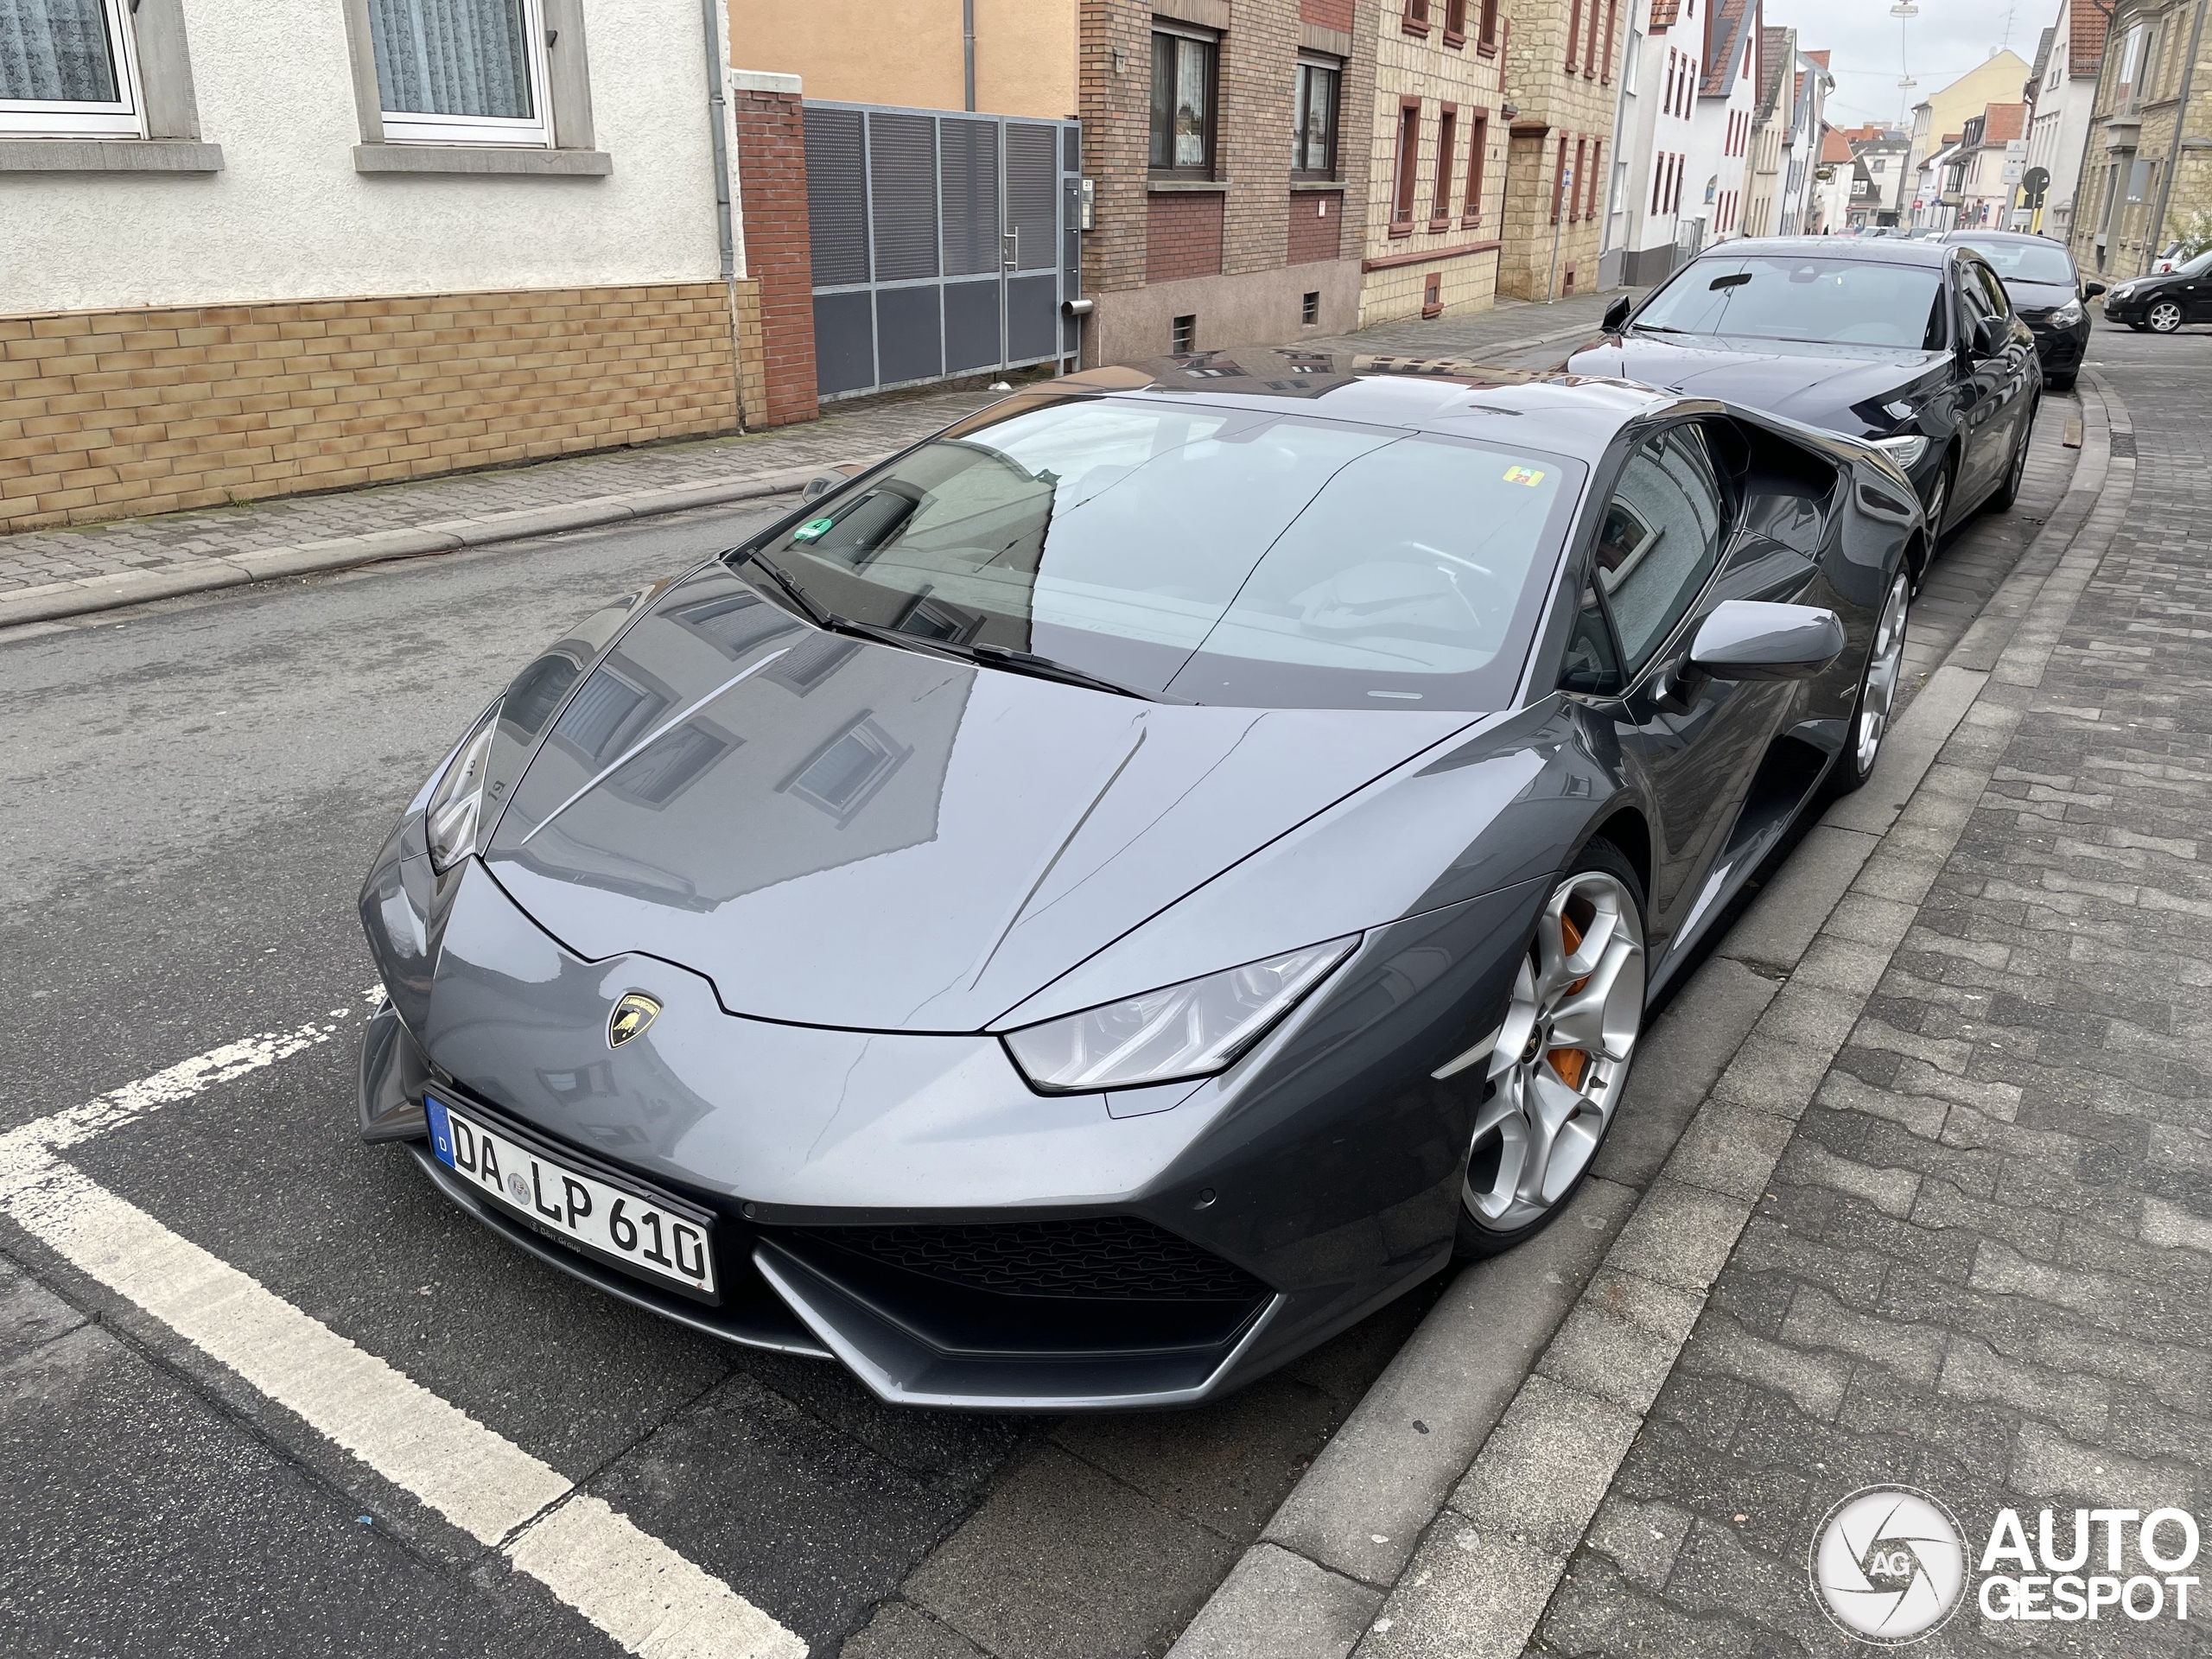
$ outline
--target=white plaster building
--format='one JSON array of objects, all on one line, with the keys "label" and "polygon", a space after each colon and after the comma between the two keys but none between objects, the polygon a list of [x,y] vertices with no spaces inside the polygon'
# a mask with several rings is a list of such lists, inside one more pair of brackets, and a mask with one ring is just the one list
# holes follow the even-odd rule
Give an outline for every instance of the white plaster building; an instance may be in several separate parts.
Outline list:
[{"label": "white plaster building", "polygon": [[2031,210],[2028,228],[2065,240],[2070,232],[2085,143],[2094,104],[2106,29],[2106,15],[2094,0],[2059,0],[2056,22],[2045,31],[2032,84],[2031,122],[2028,136],[2027,168],[2043,168],[2050,176],[2041,206]]}]

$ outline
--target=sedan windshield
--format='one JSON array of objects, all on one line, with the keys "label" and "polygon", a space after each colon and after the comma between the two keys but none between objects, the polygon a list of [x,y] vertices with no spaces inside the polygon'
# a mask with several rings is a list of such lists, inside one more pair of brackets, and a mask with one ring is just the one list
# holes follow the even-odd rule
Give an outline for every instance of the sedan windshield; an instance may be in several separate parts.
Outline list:
[{"label": "sedan windshield", "polygon": [[823,615],[964,652],[1023,652],[1119,686],[1188,702],[1262,707],[1498,709],[1510,700],[1583,473],[1580,464],[1548,454],[1408,430],[1184,403],[1052,395],[983,415],[824,499],[804,521],[733,556],[763,554]]},{"label": "sedan windshield", "polygon": [[1885,261],[1754,256],[1698,258],[1651,299],[1634,321],[1641,330],[1822,343],[1847,343],[1918,350],[1942,350],[1946,339],[1942,271],[1937,268]]},{"label": "sedan windshield", "polygon": [[1961,242],[1980,252],[2004,280],[2054,286],[2073,287],[2076,282],[2073,262],[2064,248],[2057,243],[1965,238]]}]

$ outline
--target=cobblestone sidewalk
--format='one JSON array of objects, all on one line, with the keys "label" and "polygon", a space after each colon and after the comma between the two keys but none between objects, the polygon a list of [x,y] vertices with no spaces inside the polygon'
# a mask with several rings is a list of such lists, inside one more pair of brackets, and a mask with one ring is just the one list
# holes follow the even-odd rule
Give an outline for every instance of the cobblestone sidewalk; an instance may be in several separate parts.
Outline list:
[{"label": "cobblestone sidewalk", "polygon": [[[1972,629],[1942,674],[1977,692],[1904,813],[1882,837],[1773,1000],[1357,1648],[1358,1656],[1760,1656],[1865,1652],[1826,1619],[1808,1585],[1808,1548],[1829,1508],[1861,1486],[1902,1483],[1932,1491],[1961,1519],[1972,1573],[1999,1510],[2056,1510],[2062,1556],[2078,1509],[2200,1511],[2212,1489],[2212,884],[2202,853],[2212,779],[2212,562],[2199,511],[2212,453],[2212,391],[2201,362],[2188,374],[2120,381],[2158,399],[2156,423],[2137,427],[2116,406],[2101,491],[2080,537],[2027,603],[2002,591],[1981,626],[2011,642],[1982,651]],[[2212,1653],[2202,1600],[2184,1622],[2158,1620],[1987,1622],[1973,1600],[1919,1652],[1980,1656],[2033,1649],[2131,1656]],[[2121,1573],[2143,1573],[2131,1529]]]},{"label": "cobblestone sidewalk", "polygon": [[[988,390],[928,391],[828,406],[821,421],[756,435],[629,450],[398,485],[0,537],[0,624],[36,614],[56,615],[222,582],[194,583],[193,566],[244,559],[226,581],[288,572],[280,556],[287,550],[375,537],[392,538],[391,556],[431,550],[404,543],[404,533],[490,524],[493,535],[539,533],[537,518],[596,504],[629,502],[636,512],[652,511],[658,492],[673,509],[719,486],[738,486],[897,448],[993,400]],[[1461,355],[1592,330],[1613,296],[1590,296],[1548,306],[1510,302],[1468,317],[1397,324],[1312,345],[1325,348]]]}]

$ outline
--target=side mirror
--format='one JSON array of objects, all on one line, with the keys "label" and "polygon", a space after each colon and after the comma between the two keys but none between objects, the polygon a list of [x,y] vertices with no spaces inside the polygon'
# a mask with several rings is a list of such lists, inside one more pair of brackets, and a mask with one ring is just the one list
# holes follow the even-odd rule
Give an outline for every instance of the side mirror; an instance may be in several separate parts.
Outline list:
[{"label": "side mirror", "polygon": [[803,502],[812,502],[867,469],[866,464],[855,462],[840,464],[814,476],[808,480],[801,492]]},{"label": "side mirror", "polygon": [[1983,317],[1976,325],[1974,345],[1976,356],[1985,358],[1994,357],[2003,351],[2009,338],[2008,319],[2000,317]]},{"label": "side mirror", "polygon": [[1697,630],[1689,658],[1693,668],[1717,680],[1774,682],[1812,677],[1831,665],[1847,643],[1841,622],[1833,611],[1821,607],[1748,601],[1726,601],[1715,608]]},{"label": "side mirror", "polygon": [[1601,327],[1606,334],[1617,334],[1625,326],[1633,310],[1633,303],[1629,296],[1624,296],[1618,298],[1609,306],[1601,321]]},{"label": "side mirror", "polygon": [[2107,291],[2107,284],[2098,282],[2092,281],[2085,283],[2082,290],[2083,301],[2094,299]]}]

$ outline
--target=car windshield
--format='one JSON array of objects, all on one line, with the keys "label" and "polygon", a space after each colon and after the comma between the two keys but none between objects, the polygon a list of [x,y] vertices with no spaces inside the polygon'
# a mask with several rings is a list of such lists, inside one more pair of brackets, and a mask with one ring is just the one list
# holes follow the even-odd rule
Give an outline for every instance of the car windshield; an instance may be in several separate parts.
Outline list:
[{"label": "car windshield", "polygon": [[1701,257],[1690,264],[1648,302],[1636,319],[1636,327],[1678,333],[1931,350],[1942,349],[1946,338],[1941,270],[1932,266],[1869,259],[1753,256]]},{"label": "car windshield", "polygon": [[734,563],[761,553],[823,613],[954,647],[1026,652],[1143,693],[1205,703],[1265,707],[1499,709],[1510,699],[1585,469],[1552,454],[1451,436],[1190,403],[1046,394],[978,416],[823,499],[804,521],[734,553]]},{"label": "car windshield", "polygon": [[2191,276],[2200,276],[2212,270],[2212,250],[2208,250],[2177,267],[2175,274]]},{"label": "car windshield", "polygon": [[1961,238],[1962,243],[1980,253],[2005,281],[2071,287],[2076,282],[2073,262],[2063,247],[2052,242]]}]

